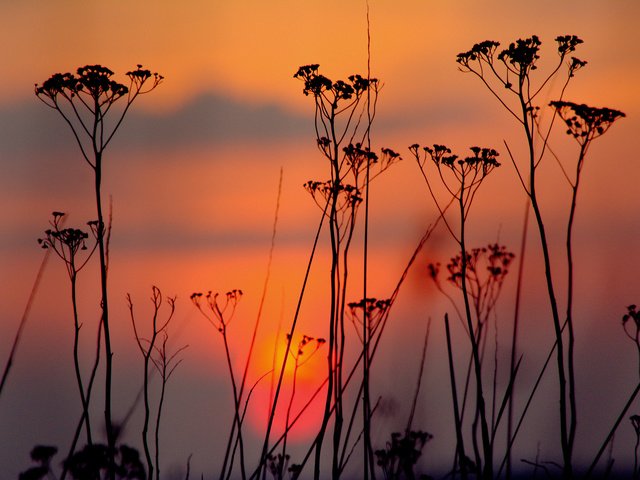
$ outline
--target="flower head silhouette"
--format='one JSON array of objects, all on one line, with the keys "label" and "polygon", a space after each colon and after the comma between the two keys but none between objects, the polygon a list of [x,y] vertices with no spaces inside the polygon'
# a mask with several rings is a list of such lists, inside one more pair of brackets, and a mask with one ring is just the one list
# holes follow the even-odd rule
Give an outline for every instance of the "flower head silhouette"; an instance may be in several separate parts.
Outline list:
[{"label": "flower head silhouette", "polygon": [[624,113],[615,109],[591,107],[585,104],[579,104],[568,101],[553,101],[549,103],[556,110],[567,126],[567,134],[572,135],[580,145],[586,145],[594,139],[604,134],[616,120],[626,117]]},{"label": "flower head silhouette", "polygon": [[219,331],[223,334],[235,313],[235,309],[243,294],[242,290],[234,289],[224,294],[224,300],[219,300],[220,294],[209,291],[205,294],[198,292],[193,293],[190,297],[191,301],[207,320]]}]

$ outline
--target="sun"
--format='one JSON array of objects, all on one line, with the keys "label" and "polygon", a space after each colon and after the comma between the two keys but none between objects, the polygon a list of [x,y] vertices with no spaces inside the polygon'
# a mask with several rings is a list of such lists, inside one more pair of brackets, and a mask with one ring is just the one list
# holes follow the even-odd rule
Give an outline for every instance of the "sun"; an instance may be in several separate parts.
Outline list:
[{"label": "sun", "polygon": [[[287,334],[263,335],[263,341],[256,345],[255,354],[249,369],[249,382],[246,387],[250,396],[247,416],[249,424],[257,435],[264,435],[276,396],[277,402],[271,432],[272,442],[277,441],[288,430],[287,437],[288,441],[299,441],[308,439],[317,432],[322,420],[326,390],[326,350],[323,339],[295,333],[291,340],[284,372],[282,368],[288,343]],[[279,378],[282,373],[282,382],[278,389]]]}]

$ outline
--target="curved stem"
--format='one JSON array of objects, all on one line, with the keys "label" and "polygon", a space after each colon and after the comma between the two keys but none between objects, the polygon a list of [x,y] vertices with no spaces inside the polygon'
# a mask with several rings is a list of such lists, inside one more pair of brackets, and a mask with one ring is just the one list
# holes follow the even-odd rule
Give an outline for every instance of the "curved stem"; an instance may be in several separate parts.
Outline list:
[{"label": "curved stem", "polygon": [[71,264],[72,272],[70,276],[71,284],[71,295],[73,312],[74,326],[74,339],[73,350],[74,368],[82,404],[85,427],[87,438],[87,444],[92,445],[92,439],[89,412],[89,406],[85,394],[80,367],[79,354],[79,340],[80,326],[78,318],[77,299],[77,278],[74,264],[73,266]]}]

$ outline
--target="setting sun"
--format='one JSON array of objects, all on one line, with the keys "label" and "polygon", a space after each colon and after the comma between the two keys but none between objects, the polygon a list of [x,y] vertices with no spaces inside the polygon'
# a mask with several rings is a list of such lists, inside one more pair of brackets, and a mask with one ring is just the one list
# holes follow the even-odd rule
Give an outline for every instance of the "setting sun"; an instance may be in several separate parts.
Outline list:
[{"label": "setting sun", "polygon": [[[282,399],[276,412],[273,426],[274,438],[278,438],[284,433],[289,415],[290,437],[294,441],[307,440],[315,434],[320,423],[323,412],[323,395],[326,395],[326,378],[324,365],[326,352],[321,351],[322,345],[315,339],[309,340],[298,352],[297,347],[303,339],[292,342],[291,349],[284,371],[281,389],[279,393]],[[257,345],[255,361],[251,369],[251,378],[258,378],[253,394],[253,407],[249,410],[250,420],[258,432],[264,431],[270,414],[287,345],[284,332],[282,332],[280,341],[276,341],[274,335],[273,342],[263,342]]]}]

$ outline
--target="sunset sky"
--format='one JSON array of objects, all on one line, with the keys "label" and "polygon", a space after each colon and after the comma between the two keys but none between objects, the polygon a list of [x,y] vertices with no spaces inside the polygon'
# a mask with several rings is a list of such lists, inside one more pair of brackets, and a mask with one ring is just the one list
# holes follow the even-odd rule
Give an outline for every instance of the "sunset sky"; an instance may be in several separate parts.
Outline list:
[{"label": "sunset sky", "polygon": [[[115,353],[115,416],[122,419],[141,385],[142,369],[124,299],[130,292],[143,323],[147,317],[152,284],[178,299],[172,346],[190,345],[169,384],[163,431],[164,473],[181,472],[192,453],[192,473],[209,475],[220,467],[219,453],[231,422],[230,384],[224,372],[222,341],[191,304],[188,296],[195,291],[242,289],[245,293],[229,332],[239,370],[257,312],[266,271],[281,168],[283,177],[274,258],[252,380],[269,370],[274,339],[289,327],[321,212],[301,186],[308,180],[326,180],[328,165],[316,149],[312,100],[302,94],[302,83],[292,77],[300,65],[319,63],[321,73],[334,80],[367,71],[367,12],[365,0],[284,0],[134,1],[0,1],[0,39],[3,68],[0,91],[0,369],[4,365],[43,255],[37,244],[54,210],[69,212],[68,226],[81,226],[96,217],[91,174],[62,118],[35,98],[33,88],[54,73],[72,71],[86,64],[107,65],[121,82],[138,63],[166,77],[156,90],[137,99],[105,156],[104,195],[112,195],[113,213],[110,277]],[[497,148],[503,166],[492,173],[480,190],[470,218],[470,243],[478,247],[497,240],[518,253],[525,198],[503,144],[506,140],[517,156],[524,154],[523,134],[477,78],[457,70],[456,55],[487,39],[508,43],[535,34],[542,40],[541,75],[556,61],[555,36],[574,33],[584,40],[575,55],[589,64],[575,76],[565,99],[622,110],[627,115],[593,145],[583,175],[576,221],[576,323],[580,419],[576,460],[588,462],[638,380],[636,352],[619,325],[627,304],[640,302],[637,247],[640,233],[636,140],[640,131],[640,34],[637,27],[640,5],[636,0],[587,1],[370,0],[371,74],[383,82],[372,132],[373,147],[391,147],[405,158],[372,185],[370,294],[380,298],[389,296],[425,229],[436,219],[436,210],[407,145],[442,143],[463,154],[472,144]],[[52,257],[47,265],[8,382],[0,398],[0,469],[10,479],[29,466],[29,450],[36,444],[54,444],[65,452],[81,408],[72,374],[71,344],[73,335],[68,279],[60,260]],[[438,230],[420,256],[391,315],[392,326],[374,366],[375,392],[386,406],[375,428],[376,442],[381,446],[391,432],[403,428],[419,365],[422,338],[429,318],[433,321],[416,427],[436,435],[423,454],[425,468],[449,468],[454,445],[442,317],[450,306],[427,280],[426,263],[447,260],[458,252],[445,230]],[[523,398],[553,341],[536,231],[529,232],[523,304]],[[554,159],[542,167],[540,195],[551,234],[552,253],[560,282],[564,286],[563,235],[570,191]],[[517,454],[533,460],[538,443],[547,459],[558,460],[556,423],[535,421],[556,410],[555,372],[549,371]],[[328,263],[325,234],[303,306],[300,332],[319,337],[326,336]],[[80,275],[83,357],[91,362],[98,317],[98,275],[96,258]],[[499,335],[511,335],[515,278],[509,278],[498,309]],[[613,451],[623,466],[633,458],[633,433],[629,423],[622,423]],[[573,166],[579,148],[560,130],[551,141],[564,166]],[[322,361],[301,369],[299,401],[321,383]],[[139,446],[140,419],[136,415],[123,435],[126,442]],[[302,442],[316,420],[302,424],[296,438]],[[250,420],[256,433],[261,426],[261,412],[252,411]],[[257,404],[268,402],[268,390],[256,391]],[[462,351],[466,346],[461,328],[455,335]],[[542,104],[556,98],[557,83]],[[103,397],[96,394],[96,413]],[[640,413],[640,401],[629,413]]]}]

